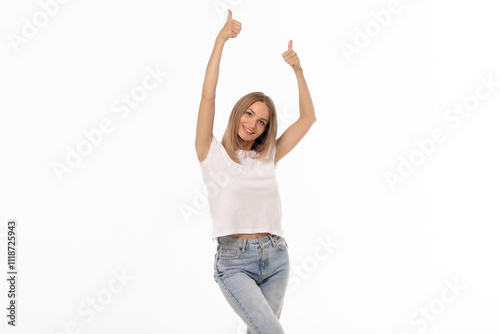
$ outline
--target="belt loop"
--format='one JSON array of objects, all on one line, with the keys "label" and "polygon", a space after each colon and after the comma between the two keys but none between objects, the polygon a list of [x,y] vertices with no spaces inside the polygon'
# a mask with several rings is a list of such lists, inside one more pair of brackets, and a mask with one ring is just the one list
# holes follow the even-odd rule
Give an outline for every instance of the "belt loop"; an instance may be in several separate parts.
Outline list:
[{"label": "belt loop", "polygon": [[271,234],[269,236],[271,240],[274,247],[276,247],[276,243],[275,238],[274,240],[275,235]]},{"label": "belt loop", "polygon": [[242,246],[242,253],[243,253],[245,252],[247,239],[243,239]]}]

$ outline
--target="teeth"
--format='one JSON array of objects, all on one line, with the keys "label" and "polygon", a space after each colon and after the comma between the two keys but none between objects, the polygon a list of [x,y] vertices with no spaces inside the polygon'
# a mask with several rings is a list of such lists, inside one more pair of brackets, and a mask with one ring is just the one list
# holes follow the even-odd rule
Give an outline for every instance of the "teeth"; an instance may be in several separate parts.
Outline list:
[{"label": "teeth", "polygon": [[251,134],[252,134],[254,133],[250,131],[245,127],[243,126],[245,130]]}]

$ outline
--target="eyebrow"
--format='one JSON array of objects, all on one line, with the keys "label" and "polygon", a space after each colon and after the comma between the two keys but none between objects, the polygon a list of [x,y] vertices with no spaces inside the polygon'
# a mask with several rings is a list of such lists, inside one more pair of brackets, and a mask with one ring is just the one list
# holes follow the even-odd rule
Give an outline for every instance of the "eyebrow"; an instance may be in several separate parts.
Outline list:
[{"label": "eyebrow", "polygon": [[[264,118],[259,118],[261,119],[267,122],[269,121]],[[251,108],[247,108],[253,112],[254,115],[255,113]]]}]

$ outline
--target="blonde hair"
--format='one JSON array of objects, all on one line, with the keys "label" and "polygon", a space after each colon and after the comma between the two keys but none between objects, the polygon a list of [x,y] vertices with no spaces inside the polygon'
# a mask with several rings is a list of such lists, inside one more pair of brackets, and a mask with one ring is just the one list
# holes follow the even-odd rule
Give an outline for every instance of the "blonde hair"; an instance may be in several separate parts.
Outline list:
[{"label": "blonde hair", "polygon": [[257,138],[256,138],[250,150],[260,153],[255,156],[256,159],[261,159],[267,156],[271,151],[275,144],[277,133],[277,116],[273,100],[262,92],[253,92],[245,95],[236,103],[229,117],[228,124],[221,142],[230,158],[237,163],[241,163],[236,153],[241,149],[244,149],[244,140],[238,136],[238,124],[244,112],[254,103],[259,101],[265,103],[269,109],[269,122],[267,122],[265,131]]}]

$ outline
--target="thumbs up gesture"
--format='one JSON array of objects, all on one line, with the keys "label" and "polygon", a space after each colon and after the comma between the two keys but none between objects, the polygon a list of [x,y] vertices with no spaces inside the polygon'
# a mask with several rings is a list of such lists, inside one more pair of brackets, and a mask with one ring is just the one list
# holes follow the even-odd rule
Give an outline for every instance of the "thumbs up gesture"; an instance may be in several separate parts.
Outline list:
[{"label": "thumbs up gesture", "polygon": [[290,40],[288,44],[288,50],[283,53],[282,55],[285,61],[291,66],[294,71],[300,70],[301,68],[300,61],[295,51],[293,51],[292,46],[292,40]]},{"label": "thumbs up gesture", "polygon": [[240,32],[242,28],[242,24],[239,21],[232,19],[232,13],[230,9],[228,9],[228,13],[227,20],[224,25],[222,29],[220,31],[218,37],[220,37],[224,42],[228,40],[230,38],[235,38]]}]

